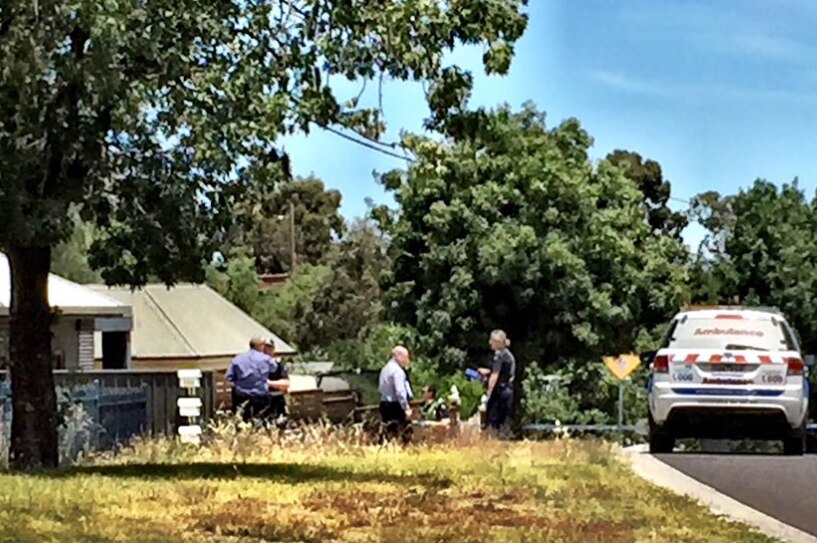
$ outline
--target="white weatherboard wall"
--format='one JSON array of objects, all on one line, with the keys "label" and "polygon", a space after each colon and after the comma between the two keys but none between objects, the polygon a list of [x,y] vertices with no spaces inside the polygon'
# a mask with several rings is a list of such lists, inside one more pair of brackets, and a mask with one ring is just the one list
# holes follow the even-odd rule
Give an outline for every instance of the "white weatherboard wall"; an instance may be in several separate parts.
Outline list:
[{"label": "white weatherboard wall", "polygon": [[64,369],[79,369],[79,334],[76,328],[76,319],[61,317],[57,317],[52,328],[52,347],[55,358],[62,358],[62,363],[56,366]]}]

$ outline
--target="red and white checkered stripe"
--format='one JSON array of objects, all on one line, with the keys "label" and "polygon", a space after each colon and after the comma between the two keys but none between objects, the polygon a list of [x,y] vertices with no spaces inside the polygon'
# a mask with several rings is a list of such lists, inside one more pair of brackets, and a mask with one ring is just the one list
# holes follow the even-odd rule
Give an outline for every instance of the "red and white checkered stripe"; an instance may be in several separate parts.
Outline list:
[{"label": "red and white checkered stripe", "polygon": [[753,353],[751,354],[739,354],[724,360],[724,355],[720,354],[701,355],[697,353],[691,353],[684,355],[669,355],[670,362],[683,362],[688,364],[699,363],[711,363],[715,364],[724,362],[726,363],[751,364],[782,364],[786,363],[788,358],[794,358],[784,356],[780,353],[768,354]]}]

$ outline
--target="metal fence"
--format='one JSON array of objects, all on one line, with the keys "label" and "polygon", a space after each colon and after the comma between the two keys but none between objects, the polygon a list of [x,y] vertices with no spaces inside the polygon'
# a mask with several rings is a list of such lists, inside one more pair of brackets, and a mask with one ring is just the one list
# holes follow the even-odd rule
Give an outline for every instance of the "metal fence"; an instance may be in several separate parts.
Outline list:
[{"label": "metal fence", "polygon": [[[54,371],[56,386],[71,386],[99,380],[103,388],[144,388],[147,395],[148,425],[145,433],[151,435],[174,435],[179,424],[177,402],[179,395],[178,377],[175,370],[97,370],[80,372]],[[215,410],[215,376],[213,371],[202,371],[202,415],[205,422],[211,418]]]},{"label": "metal fence", "polygon": [[[177,401],[179,394],[179,383],[176,371],[128,370],[99,370],[78,372],[74,371],[54,370],[54,377],[61,405],[71,402],[81,403],[100,430],[96,445],[106,448],[137,435],[175,435],[179,424]],[[202,381],[202,417],[204,424],[213,416],[215,409],[215,377],[213,372],[204,371]],[[7,434],[11,417],[11,399],[7,372],[0,372],[0,425],[5,426]]]},{"label": "metal fence", "polygon": [[[63,423],[66,432],[78,439],[87,432],[89,444],[96,449],[108,449],[145,432],[148,426],[147,405],[147,396],[145,388],[103,388],[100,381],[68,387],[57,386],[58,410],[64,418]],[[8,443],[11,419],[13,415],[10,385],[6,382],[0,382],[0,405],[3,439]],[[72,405],[81,405],[90,421],[71,420],[68,407]],[[75,448],[70,444],[69,449]]]}]

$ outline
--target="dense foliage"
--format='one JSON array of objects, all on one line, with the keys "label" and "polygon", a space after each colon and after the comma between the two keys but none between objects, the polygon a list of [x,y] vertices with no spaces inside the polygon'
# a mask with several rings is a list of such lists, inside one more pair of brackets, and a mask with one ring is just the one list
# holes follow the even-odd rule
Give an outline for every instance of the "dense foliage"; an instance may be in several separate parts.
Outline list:
[{"label": "dense foliage", "polygon": [[284,182],[268,194],[259,195],[258,200],[238,203],[232,211],[236,222],[225,241],[223,250],[228,253],[237,248],[250,247],[255,258],[256,269],[260,273],[281,273],[290,272],[299,264],[318,265],[324,263],[332,249],[333,240],[344,233],[344,221],[340,214],[341,194],[335,190],[326,190],[322,180],[311,177]]},{"label": "dense foliage", "polygon": [[817,200],[809,201],[796,182],[778,187],[765,180],[757,180],[752,186],[735,195],[723,196],[713,193],[704,194],[695,199],[693,211],[710,233],[704,244],[704,254],[696,267],[698,299],[705,302],[727,302],[778,307],[785,313],[799,333],[803,349],[811,354],[817,352],[817,247],[813,242],[817,233]]},{"label": "dense foliage", "polygon": [[404,142],[418,158],[407,171],[394,171],[382,177],[386,187],[395,193],[399,208],[394,214],[380,212],[381,226],[390,236],[396,257],[387,292],[394,319],[416,326],[421,338],[420,348],[450,372],[484,359],[488,331],[501,327],[511,335],[520,361],[538,361],[545,369],[568,359],[594,360],[606,353],[626,351],[650,336],[686,298],[686,251],[677,238],[649,225],[640,185],[609,160],[594,166],[587,155],[592,139],[574,119],[548,129],[543,115],[530,105],[517,113],[505,108],[461,114],[445,127],[452,144],[412,135]]}]

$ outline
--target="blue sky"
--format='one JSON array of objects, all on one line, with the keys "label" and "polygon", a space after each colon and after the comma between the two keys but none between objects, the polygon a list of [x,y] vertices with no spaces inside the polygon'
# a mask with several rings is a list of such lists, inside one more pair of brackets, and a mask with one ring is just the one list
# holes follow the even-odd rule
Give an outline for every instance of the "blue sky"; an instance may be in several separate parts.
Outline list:
[{"label": "blue sky", "polygon": [[[473,71],[476,81],[472,106],[491,106],[505,102],[517,107],[529,99],[546,112],[551,126],[569,117],[577,117],[595,139],[592,156],[599,159],[615,148],[632,150],[658,161],[672,184],[674,196],[683,200],[707,189],[731,193],[761,177],[782,185],[796,177],[810,198],[817,185],[817,32],[817,0],[791,0],[726,2],[719,0],[656,1],[652,0],[531,0],[529,28],[520,43],[508,77],[485,77],[481,67],[481,49],[458,49],[450,60]],[[343,214],[350,218],[366,213],[365,198],[390,202],[371,174],[401,166],[401,162],[321,131],[285,139],[297,175],[315,174],[343,193]],[[385,83],[383,105],[389,130],[386,140],[397,140],[400,130],[419,131],[427,110],[419,84]],[[344,83],[336,87],[343,96],[355,96],[361,87]],[[695,247],[702,233],[692,226],[684,237]],[[376,85],[370,85],[364,96],[371,102],[376,99]]]}]

